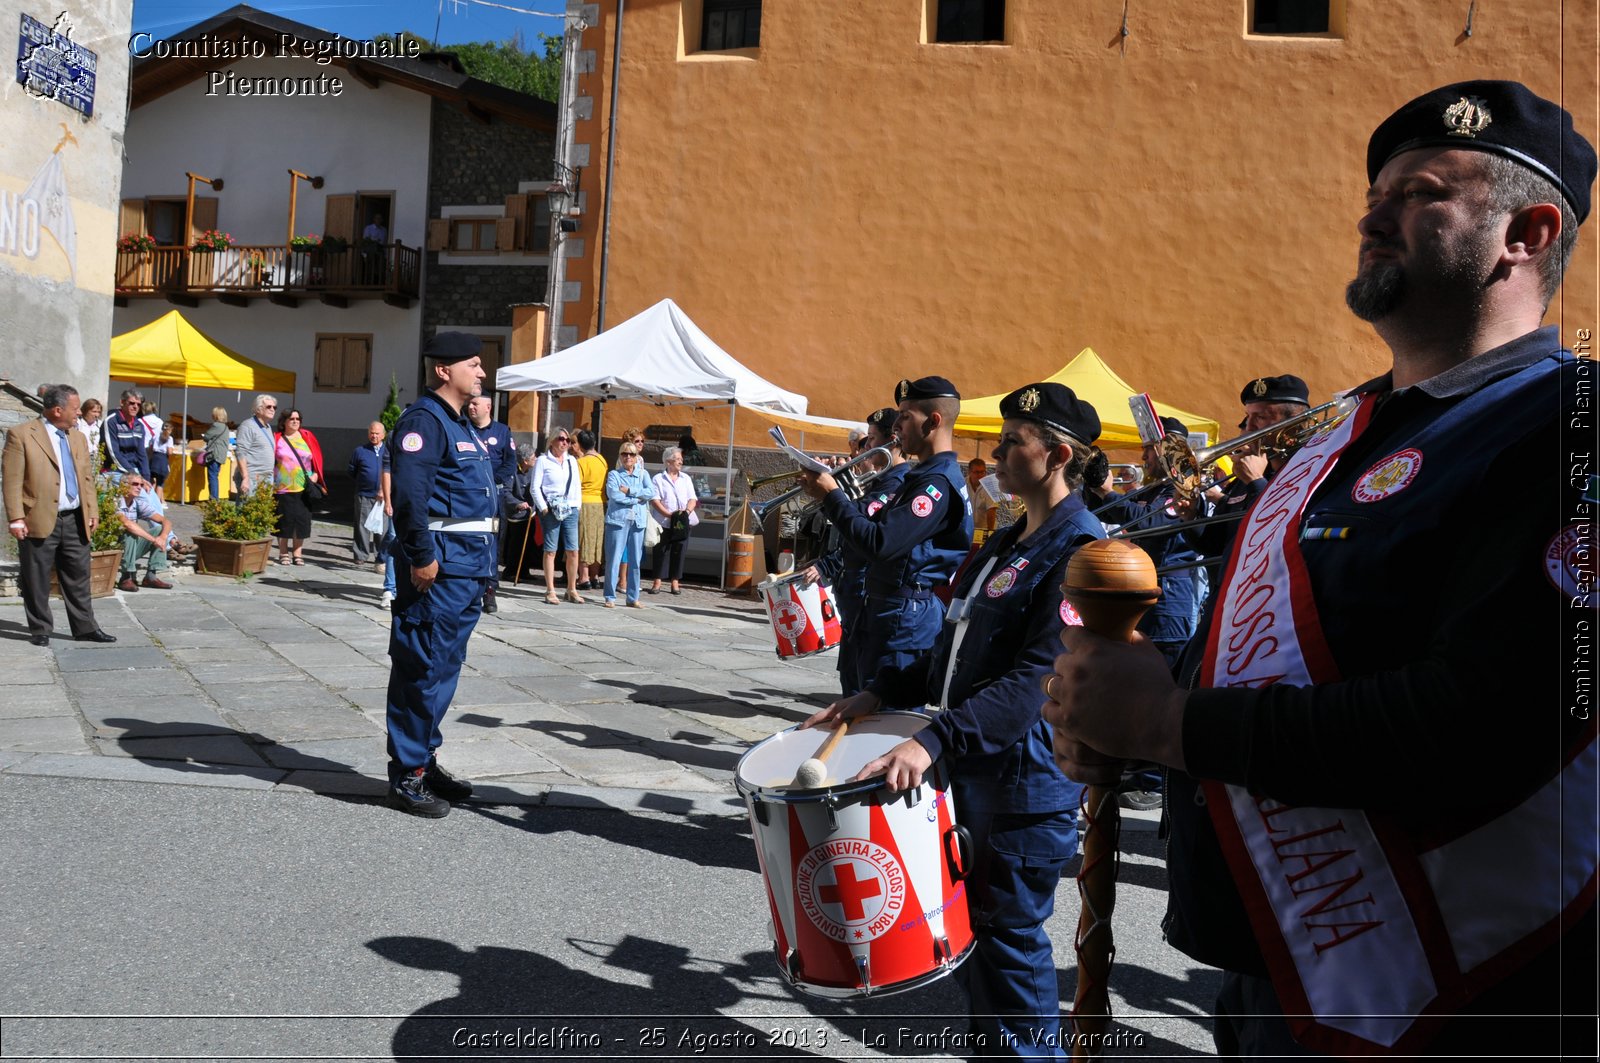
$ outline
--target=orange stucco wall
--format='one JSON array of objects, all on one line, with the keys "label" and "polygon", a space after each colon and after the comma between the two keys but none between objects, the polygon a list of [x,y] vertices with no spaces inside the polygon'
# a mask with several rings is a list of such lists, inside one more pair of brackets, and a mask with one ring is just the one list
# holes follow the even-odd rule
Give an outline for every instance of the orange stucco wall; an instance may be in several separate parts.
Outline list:
[{"label": "orange stucco wall", "polygon": [[[1363,156],[1369,131],[1399,103],[1438,84],[1474,77],[1513,77],[1572,109],[1582,130],[1597,143],[1596,8],[1554,0],[1478,5],[1471,39],[1462,35],[1467,5],[1343,2],[1344,39],[1265,39],[1245,36],[1246,0],[1130,6],[1128,38],[1118,35],[1123,5],[1010,0],[1006,46],[922,45],[924,0],[767,0],[757,53],[681,55],[680,0],[626,2],[606,321],[612,325],[669,295],[730,352],[782,386],[808,394],[813,412],[851,418],[886,403],[896,379],[937,371],[976,396],[1042,378],[1090,344],[1137,389],[1233,424],[1240,384],[1259,373],[1296,372],[1311,382],[1314,400],[1367,378],[1386,364],[1386,348],[1343,307],[1366,185]],[[595,112],[576,132],[593,150],[585,231],[591,253],[569,264],[569,278],[583,281],[583,301],[566,306],[566,321],[593,335],[615,2],[604,0],[601,21],[583,39],[597,53],[594,72],[578,79]],[[1597,326],[1597,236],[1587,230],[1550,319],[1572,333]]]}]

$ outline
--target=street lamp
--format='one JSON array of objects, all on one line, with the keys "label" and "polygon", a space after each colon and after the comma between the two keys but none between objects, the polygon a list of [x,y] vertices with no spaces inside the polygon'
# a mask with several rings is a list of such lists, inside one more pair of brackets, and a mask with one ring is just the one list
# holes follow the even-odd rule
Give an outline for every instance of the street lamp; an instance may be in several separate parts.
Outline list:
[{"label": "street lamp", "polygon": [[579,231],[581,212],[578,192],[581,169],[571,168],[556,162],[556,179],[545,189],[553,232],[568,233]]}]

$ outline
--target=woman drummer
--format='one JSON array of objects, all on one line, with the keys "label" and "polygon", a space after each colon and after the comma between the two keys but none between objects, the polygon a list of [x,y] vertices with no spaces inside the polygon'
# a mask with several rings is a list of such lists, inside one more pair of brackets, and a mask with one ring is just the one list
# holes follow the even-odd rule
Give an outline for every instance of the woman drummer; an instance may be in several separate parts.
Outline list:
[{"label": "woman drummer", "polygon": [[858,780],[882,774],[893,792],[913,788],[941,756],[949,766],[956,815],[973,837],[974,866],[967,880],[976,944],[972,957],[955,974],[968,993],[974,1031],[985,1035],[981,1054],[1062,1054],[1057,968],[1043,923],[1051,915],[1060,874],[1077,852],[1076,812],[1082,790],[1054,767],[1049,729],[1041,718],[1041,681],[1055,661],[1065,612],[1060,588],[1068,559],[1082,545],[1105,534],[1076,491],[1101,424],[1095,409],[1062,384],[1037,382],[1002,399],[1003,432],[993,453],[1000,487],[1025,501],[1025,519],[995,532],[959,575],[941,636],[930,655],[903,669],[884,669],[858,694],[834,703],[805,722],[812,727],[890,707],[942,706],[929,726],[860,770]]}]

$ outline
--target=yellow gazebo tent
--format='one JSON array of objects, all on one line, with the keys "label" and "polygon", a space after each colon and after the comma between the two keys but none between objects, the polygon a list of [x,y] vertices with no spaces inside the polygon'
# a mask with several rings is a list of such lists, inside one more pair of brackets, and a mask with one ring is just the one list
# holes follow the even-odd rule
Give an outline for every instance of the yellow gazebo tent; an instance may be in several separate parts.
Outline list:
[{"label": "yellow gazebo tent", "polygon": [[193,326],[175,309],[150,324],[111,339],[110,378],[144,386],[205,387],[225,389],[294,392],[296,373],[260,364],[214,341]]},{"label": "yellow gazebo tent", "polygon": [[[113,338],[110,347],[110,379],[148,386],[184,388],[183,423],[188,425],[188,388],[197,387],[294,393],[296,373],[258,363],[214,341],[193,326],[175,309],[150,324]],[[187,501],[187,461],[179,467],[181,501]]]},{"label": "yellow gazebo tent", "polygon": [[[1140,446],[1140,440],[1129,410],[1128,398],[1138,393],[1127,384],[1090,348],[1086,347],[1067,365],[1046,379],[1069,386],[1076,396],[1091,403],[1102,420],[1102,434],[1097,443],[1104,449]],[[963,401],[954,430],[958,436],[975,437],[998,436],[1002,425],[998,404],[1007,392]],[[1161,416],[1171,416],[1181,421],[1193,432],[1206,432],[1210,442],[1218,442],[1220,427],[1215,421],[1156,401],[1156,409]]]}]

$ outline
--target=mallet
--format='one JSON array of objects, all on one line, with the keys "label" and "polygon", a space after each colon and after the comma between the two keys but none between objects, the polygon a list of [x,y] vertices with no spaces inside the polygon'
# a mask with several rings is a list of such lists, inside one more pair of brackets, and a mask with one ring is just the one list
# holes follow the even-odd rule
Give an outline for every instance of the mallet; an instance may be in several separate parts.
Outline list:
[{"label": "mallet", "polygon": [[822,786],[826,781],[828,773],[826,762],[833,751],[848,729],[848,721],[841,719],[815,756],[802,762],[797,771],[793,784],[795,788],[812,789]]}]

